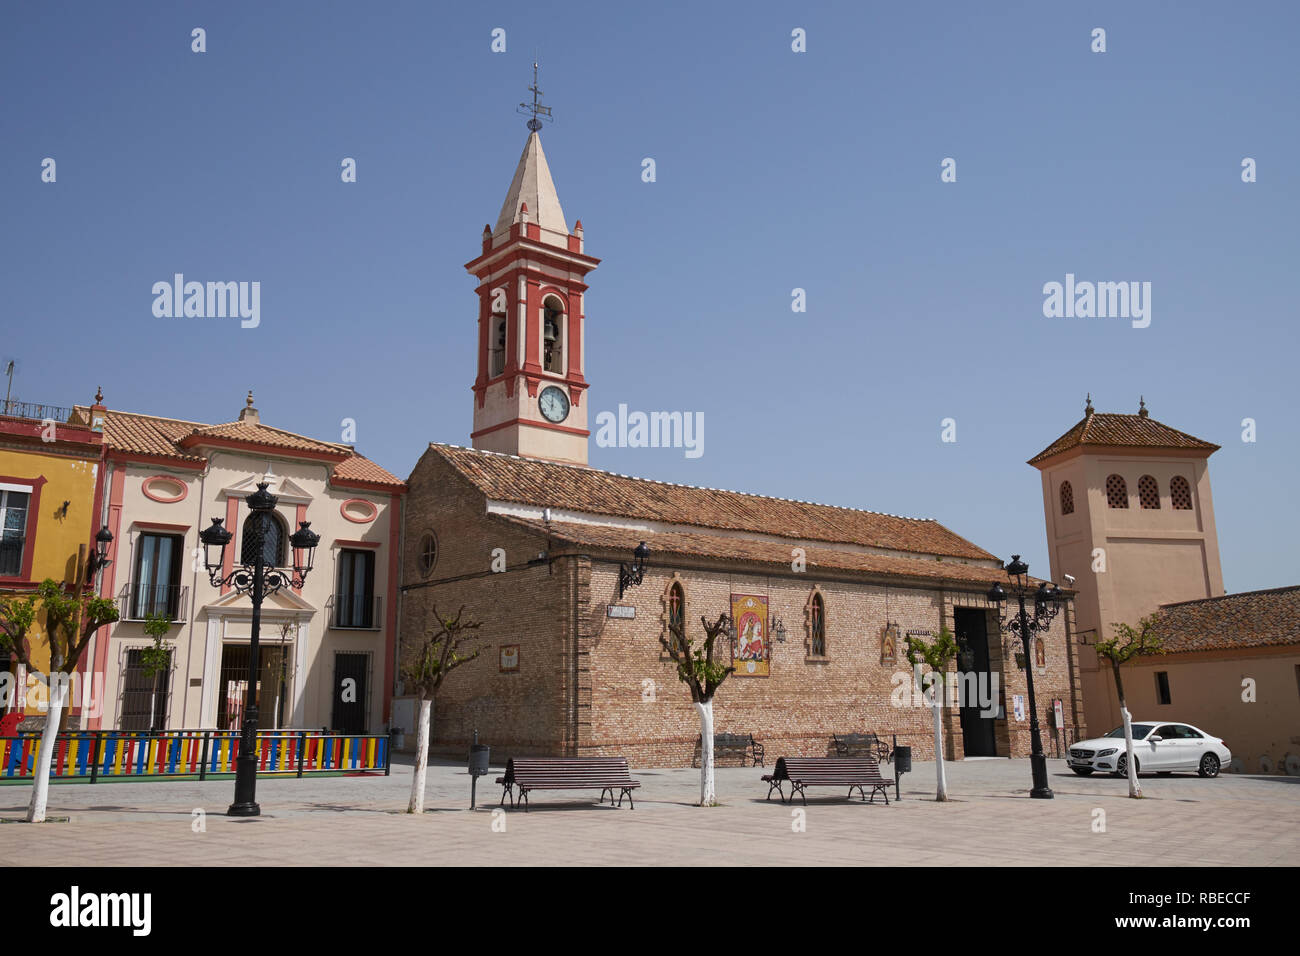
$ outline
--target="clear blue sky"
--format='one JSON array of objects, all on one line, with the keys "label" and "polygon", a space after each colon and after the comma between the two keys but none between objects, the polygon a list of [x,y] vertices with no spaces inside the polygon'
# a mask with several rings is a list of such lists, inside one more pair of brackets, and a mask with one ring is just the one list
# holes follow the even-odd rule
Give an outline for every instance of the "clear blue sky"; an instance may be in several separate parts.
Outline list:
[{"label": "clear blue sky", "polygon": [[[1001,556],[1021,552],[1038,574],[1048,572],[1039,475],[1024,462],[1079,419],[1089,390],[1099,411],[1135,412],[1142,393],[1156,419],[1223,446],[1210,464],[1228,590],[1296,584],[1294,481],[1300,462],[1294,378],[1298,201],[1297,5],[1200,3],[781,4],[81,3],[6,4],[0,14],[0,278],[4,283],[2,355],[19,361],[14,393],[27,401],[85,403],[102,384],[109,407],[212,422],[232,420],[252,386],[265,423],[338,441],[342,418],[356,418],[358,449],[404,477],[429,440],[469,444],[477,303],[462,264],[477,254],[483,223],[494,222],[527,132],[517,114],[536,54],[556,121],[542,136],[568,221],[583,219],[589,252],[605,260],[590,278],[587,355],[591,408],[703,411],[706,454],[691,461],[678,450],[591,448],[594,466],[638,475],[935,518]],[[193,279],[261,281],[261,327],[244,331],[234,320],[154,318],[150,287],[178,271]],[[1151,281],[1153,322],[1044,318],[1042,286],[1070,272],[1082,279]],[[357,159],[358,183],[340,183],[341,158]],[[1090,52],[1091,28],[1107,29],[1107,53]],[[958,182],[939,182],[942,158],[956,158]],[[1241,183],[1240,161],[1256,158],[1259,182]],[[1258,420],[1258,442],[1240,441],[1242,418]],[[808,312],[791,313],[792,288],[806,288]],[[207,29],[207,53],[190,52],[194,26]],[[790,51],[792,28],[807,30],[807,53]],[[57,183],[39,181],[45,156],[57,160]],[[493,28],[507,30],[507,53],[490,52]],[[641,182],[642,158],[656,159],[658,182]],[[943,418],[957,420],[957,442],[939,441]]]}]

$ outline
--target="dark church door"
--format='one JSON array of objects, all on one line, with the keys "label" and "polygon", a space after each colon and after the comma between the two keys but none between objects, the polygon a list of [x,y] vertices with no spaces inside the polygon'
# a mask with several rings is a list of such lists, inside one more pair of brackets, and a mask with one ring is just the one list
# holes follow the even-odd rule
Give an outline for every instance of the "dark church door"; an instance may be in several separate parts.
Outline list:
[{"label": "dark church door", "polygon": [[[986,612],[982,609],[956,608],[955,613],[956,636],[960,650],[958,662],[959,685],[963,692],[960,711],[960,720],[964,741],[964,756],[996,756],[995,716],[982,716],[981,711],[997,711],[998,697],[991,684]],[[991,704],[987,707],[981,706],[981,698],[991,697]]]}]

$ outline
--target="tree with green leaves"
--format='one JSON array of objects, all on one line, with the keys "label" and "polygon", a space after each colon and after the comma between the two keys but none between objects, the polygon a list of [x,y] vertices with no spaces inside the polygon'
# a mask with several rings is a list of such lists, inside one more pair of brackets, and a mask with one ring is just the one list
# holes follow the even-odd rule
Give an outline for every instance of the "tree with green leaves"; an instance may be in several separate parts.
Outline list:
[{"label": "tree with green leaves", "polygon": [[[35,596],[4,599],[0,604],[0,642],[22,664],[46,680],[49,688],[46,720],[34,771],[33,791],[27,814],[28,823],[45,821],[50,769],[73,672],[94,634],[100,627],[118,621],[119,614],[116,604],[110,599],[97,596],[87,589],[76,588],[71,591],[48,577],[39,585]],[[48,674],[42,675],[32,665],[29,634],[39,606],[46,618],[45,632],[49,653]]]},{"label": "tree with green leaves", "polygon": [[472,637],[472,633],[482,627],[482,622],[465,618],[463,604],[454,617],[443,617],[435,604],[432,608],[432,626],[426,627],[423,638],[405,648],[399,671],[406,688],[415,690],[420,700],[416,749],[416,766],[407,813],[423,813],[425,783],[427,771],[432,699],[449,673],[456,668],[477,658],[484,649],[480,646],[466,653],[462,646]]},{"label": "tree with green leaves", "polygon": [[1138,656],[1164,653],[1163,640],[1157,630],[1157,617],[1153,614],[1142,618],[1136,628],[1126,623],[1113,623],[1114,635],[1111,639],[1099,642],[1094,646],[1098,657],[1110,662],[1115,682],[1123,724],[1125,740],[1125,754],[1117,764],[1117,771],[1125,773],[1129,783],[1129,797],[1141,798],[1142,794],[1137,774],[1137,761],[1134,756],[1131,715],[1127,707],[1120,666]]},{"label": "tree with green leaves", "polygon": [[676,624],[669,624],[670,638],[661,635],[659,640],[674,663],[679,680],[686,684],[701,721],[701,781],[700,806],[716,805],[713,739],[713,718],[712,705],[714,696],[728,675],[735,671],[735,667],[715,658],[715,646],[717,639],[727,633],[732,619],[724,612],[713,624],[701,616],[705,637],[698,646],[686,635],[684,628]]},{"label": "tree with green leaves", "polygon": [[140,651],[141,671],[153,680],[150,689],[150,721],[155,713],[158,676],[171,671],[173,645],[164,639],[172,626],[166,615],[150,613],[146,618],[143,628],[144,633],[153,643]]},{"label": "tree with green leaves", "polygon": [[[936,801],[943,802],[948,801],[943,753],[942,711],[945,700],[944,689],[948,664],[956,657],[958,646],[951,631],[943,624],[937,638],[931,643],[912,635],[906,636],[907,657],[922,695],[933,712],[933,727],[937,785]],[[921,666],[922,662],[931,668],[931,687],[926,691],[922,686]]]}]

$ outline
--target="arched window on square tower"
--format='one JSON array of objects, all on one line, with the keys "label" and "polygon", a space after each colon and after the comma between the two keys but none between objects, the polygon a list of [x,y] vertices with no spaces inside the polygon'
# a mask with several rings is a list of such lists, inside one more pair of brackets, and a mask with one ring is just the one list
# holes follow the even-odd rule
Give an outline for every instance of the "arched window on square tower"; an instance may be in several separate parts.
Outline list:
[{"label": "arched window on square tower", "polygon": [[566,334],[564,305],[556,296],[548,296],[543,303],[543,367],[546,372],[562,374],[566,371],[564,359]]}]

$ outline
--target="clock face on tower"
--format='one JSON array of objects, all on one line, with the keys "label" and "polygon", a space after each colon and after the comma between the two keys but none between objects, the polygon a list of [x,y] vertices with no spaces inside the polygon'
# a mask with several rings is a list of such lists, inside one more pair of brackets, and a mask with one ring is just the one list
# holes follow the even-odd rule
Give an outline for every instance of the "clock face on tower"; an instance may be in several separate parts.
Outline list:
[{"label": "clock face on tower", "polygon": [[554,386],[548,386],[542,390],[539,399],[539,407],[542,414],[548,421],[555,423],[563,422],[567,417],[570,409],[570,402],[563,390]]}]

